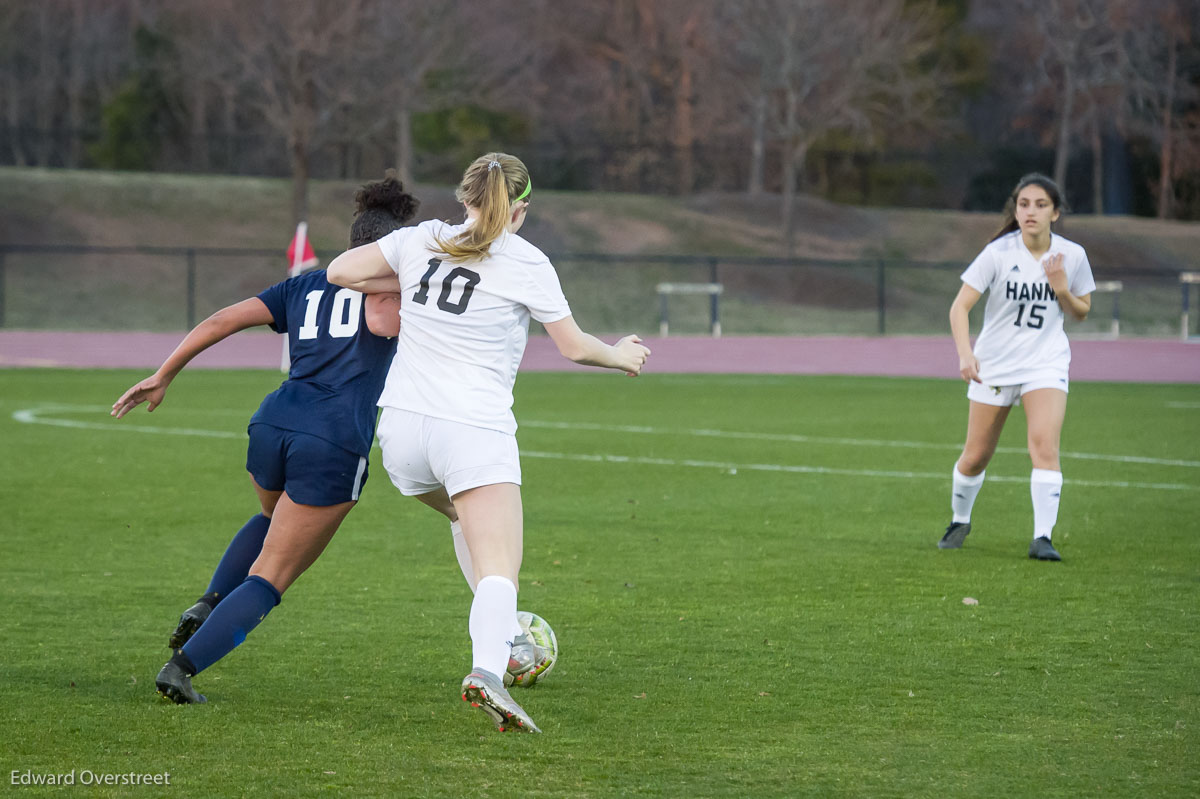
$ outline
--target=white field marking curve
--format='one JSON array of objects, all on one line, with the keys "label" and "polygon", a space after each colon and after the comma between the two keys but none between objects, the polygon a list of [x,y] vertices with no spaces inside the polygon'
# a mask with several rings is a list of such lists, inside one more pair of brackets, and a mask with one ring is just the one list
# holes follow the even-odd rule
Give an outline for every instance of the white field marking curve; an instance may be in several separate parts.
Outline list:
[{"label": "white field marking curve", "polygon": [[98,413],[109,414],[112,408],[101,406],[48,404],[37,407],[15,411],[11,415],[15,421],[30,424],[40,424],[67,428],[135,432],[172,435],[183,435],[227,439],[243,439],[247,437],[245,432],[234,433],[226,431],[186,428],[178,428],[141,425],[114,420],[107,423],[83,421],[57,418],[45,418],[42,414],[77,413]]},{"label": "white field marking curve", "polygon": [[[522,450],[522,457],[602,463],[698,468],[735,473],[739,470],[781,473],[811,474],[902,479],[930,479],[945,480],[948,476],[943,473],[879,470],[797,465],[741,463],[687,459],[674,459],[602,454],[560,453],[531,450]],[[83,429],[195,436],[226,439],[246,439],[245,433],[189,428],[177,428],[46,418],[42,414],[66,413],[108,413],[110,408],[102,406],[49,404],[13,412],[12,417],[16,422]],[[721,431],[665,430],[643,427],[541,422],[526,422],[525,426],[561,429],[594,429],[608,431],[705,435],[715,435]],[[1075,486],[1193,491],[1200,490],[1200,486],[1172,483],[1152,483],[1121,481],[1103,481],[1068,479],[1066,483]],[[726,437],[838,443],[851,441],[856,445],[868,445],[867,440],[851,439],[824,439],[800,436],[774,436],[770,434],[730,433]],[[993,475],[987,479],[997,482],[1027,483],[1029,477]],[[919,442],[880,442],[880,446],[905,445],[942,448],[934,444],[923,445]]]},{"label": "white field marking curve", "polygon": [[[522,427],[557,429],[584,430],[653,435],[675,435],[783,442],[788,443],[808,443],[887,448],[932,449],[948,451],[960,451],[963,445],[913,441],[866,439],[729,431],[709,429],[662,428],[642,426],[608,425],[590,423],[521,421]],[[1060,452],[1061,458],[1200,468],[1200,461],[1156,458],[1152,457],[1069,452]],[[1007,454],[1024,454],[1028,451],[1024,448],[998,447],[995,452]]]},{"label": "white field marking curve", "polygon": [[[770,472],[909,479],[933,479],[948,481],[948,474],[942,473],[858,469],[775,464],[754,464],[683,459],[671,459],[601,454],[559,453],[521,450],[521,457],[606,463],[703,468],[733,473],[741,470]],[[1102,481],[1071,479],[1064,479],[1064,484],[1074,486],[1192,491],[1200,490],[1200,486],[1172,483],[1151,483],[1120,481]],[[988,481],[1029,484],[1029,476],[1018,476],[988,475]]]}]

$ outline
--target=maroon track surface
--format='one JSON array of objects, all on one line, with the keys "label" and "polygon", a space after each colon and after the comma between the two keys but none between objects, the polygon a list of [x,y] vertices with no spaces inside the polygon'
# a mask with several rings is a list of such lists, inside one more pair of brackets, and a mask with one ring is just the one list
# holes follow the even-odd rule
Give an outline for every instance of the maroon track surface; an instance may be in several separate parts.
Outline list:
[{"label": "maroon track surface", "polygon": [[[786,337],[670,338],[645,340],[653,353],[648,364],[649,373],[825,374],[957,378],[957,361],[950,336],[940,337]],[[154,370],[183,338],[182,333],[0,331],[0,367],[128,368]],[[1200,383],[1200,343],[1174,340],[1073,340],[1072,380],[1091,381]],[[192,368],[279,368],[282,342],[278,335],[248,330],[216,345],[193,360]],[[521,368],[533,371],[560,371],[584,369],[563,359],[544,335],[531,338]]]}]

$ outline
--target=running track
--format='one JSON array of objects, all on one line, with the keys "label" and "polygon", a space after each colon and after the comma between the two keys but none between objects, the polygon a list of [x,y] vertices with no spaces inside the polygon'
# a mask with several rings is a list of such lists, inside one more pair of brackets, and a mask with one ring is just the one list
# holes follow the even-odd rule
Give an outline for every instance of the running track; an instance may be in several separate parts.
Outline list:
[{"label": "running track", "polygon": [[[855,375],[957,378],[957,360],[949,335],[942,337],[731,337],[722,339],[679,337],[645,340],[652,351],[648,373],[709,373]],[[0,331],[0,367],[128,368],[154,370],[182,339],[183,333]],[[1200,383],[1200,341],[1132,339],[1124,340],[1073,340],[1072,380],[1095,381]],[[276,334],[248,330],[222,342],[197,357],[190,366],[205,368],[279,368],[282,342]],[[522,368],[533,371],[585,370],[560,357],[546,336],[534,336],[529,341]]]}]

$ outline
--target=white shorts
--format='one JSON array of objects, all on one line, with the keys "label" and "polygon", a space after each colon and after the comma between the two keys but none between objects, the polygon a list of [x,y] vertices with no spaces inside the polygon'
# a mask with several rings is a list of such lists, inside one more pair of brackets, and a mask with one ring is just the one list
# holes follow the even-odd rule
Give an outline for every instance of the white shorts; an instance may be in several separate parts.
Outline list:
[{"label": "white shorts", "polygon": [[1068,393],[1068,380],[1064,378],[1042,378],[1027,383],[1002,386],[992,386],[971,381],[968,387],[967,396],[969,400],[989,405],[1005,407],[1019,405],[1021,396],[1028,392],[1040,389],[1053,388]]},{"label": "white shorts", "polygon": [[519,454],[515,435],[398,409],[384,407],[378,425],[378,435],[382,450],[382,462],[394,485],[406,496],[425,494],[444,486],[451,497],[472,488],[501,483],[521,484]]}]

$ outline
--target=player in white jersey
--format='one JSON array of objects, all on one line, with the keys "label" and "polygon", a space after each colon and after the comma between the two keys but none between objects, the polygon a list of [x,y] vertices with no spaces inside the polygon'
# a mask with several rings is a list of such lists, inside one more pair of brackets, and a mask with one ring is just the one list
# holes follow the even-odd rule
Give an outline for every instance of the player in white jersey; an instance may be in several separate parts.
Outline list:
[{"label": "player in white jersey", "polygon": [[379,405],[383,408],[378,429],[385,469],[399,490],[439,509],[447,493],[454,504],[467,548],[458,552],[463,572],[477,579],[469,620],[474,666],[462,683],[462,699],[485,710],[501,729],[539,730],[508,694],[502,682],[514,640],[522,632],[516,617],[517,583],[522,554],[521,474],[512,411],[512,388],[525,347],[529,318],[541,322],[561,353],[574,362],[639,374],[649,352],[636,335],[627,336],[611,346],[582,331],[574,321],[551,262],[538,249],[517,235],[529,208],[531,183],[525,164],[509,154],[490,153],[475,160],[466,170],[455,195],[466,209],[466,222],[460,226],[434,221],[397,231],[378,242],[342,253],[328,268],[330,282],[370,293],[401,290],[403,301],[399,342]]},{"label": "player in white jersey", "polygon": [[[952,521],[938,544],[941,549],[959,549],[971,528],[971,511],[1012,405],[1023,404],[1027,418],[1034,528],[1028,557],[1051,561],[1062,560],[1050,540],[1056,522],[1063,479],[1059,461],[1059,442],[1066,406],[1070,349],[1063,327],[1064,313],[1079,321],[1087,317],[1095,284],[1084,248],[1051,232],[1063,209],[1062,192],[1050,178],[1031,173],[1020,180],[1006,203],[1006,223],[962,275],[963,284],[950,309],[950,324],[970,402],[966,443],[953,471]],[[983,328],[972,351],[969,335],[969,311],[987,291]]]}]

